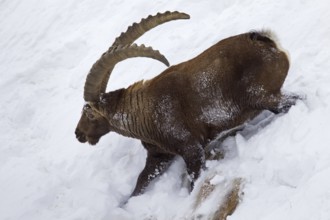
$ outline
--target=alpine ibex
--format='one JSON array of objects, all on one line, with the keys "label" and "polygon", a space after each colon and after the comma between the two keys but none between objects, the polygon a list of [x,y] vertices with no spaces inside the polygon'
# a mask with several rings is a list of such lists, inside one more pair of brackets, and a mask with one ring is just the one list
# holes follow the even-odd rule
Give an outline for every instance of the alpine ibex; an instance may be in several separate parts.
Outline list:
[{"label": "alpine ibex", "polygon": [[157,51],[143,45],[139,46],[132,43],[147,31],[163,23],[177,19],[190,19],[188,14],[177,12],[165,12],[154,16],[150,16],[139,23],[135,23],[119,36],[111,46],[92,67],[85,82],[84,93],[85,104],[75,132],[77,139],[83,143],[88,142],[94,146],[104,134],[113,131],[125,136],[140,139],[147,152],[146,164],[139,176],[132,196],[142,193],[152,179],[158,176],[165,170],[176,155],[180,155],[185,161],[188,173],[193,183],[198,177],[205,161],[204,147],[221,132],[239,125],[254,117],[264,110],[269,110],[275,113],[285,112],[294,104],[297,97],[282,94],[281,89],[289,68],[289,61],[286,53],[280,49],[275,41],[272,33],[265,31],[245,33],[222,40],[191,60],[170,67],[151,80],[137,82],[127,88],[123,88],[112,92],[106,92],[107,84],[112,71],[117,63],[128,58],[137,57],[147,57],[155,59],[169,66],[167,59]]}]

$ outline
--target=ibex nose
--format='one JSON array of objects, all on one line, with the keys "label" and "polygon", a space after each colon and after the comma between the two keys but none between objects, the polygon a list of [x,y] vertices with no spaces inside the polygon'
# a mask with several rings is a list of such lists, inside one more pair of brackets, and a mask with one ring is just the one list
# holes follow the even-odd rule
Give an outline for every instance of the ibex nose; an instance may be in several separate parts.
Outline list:
[{"label": "ibex nose", "polygon": [[88,142],[87,141],[86,136],[80,131],[79,131],[77,128],[75,132],[77,140],[82,143]]}]

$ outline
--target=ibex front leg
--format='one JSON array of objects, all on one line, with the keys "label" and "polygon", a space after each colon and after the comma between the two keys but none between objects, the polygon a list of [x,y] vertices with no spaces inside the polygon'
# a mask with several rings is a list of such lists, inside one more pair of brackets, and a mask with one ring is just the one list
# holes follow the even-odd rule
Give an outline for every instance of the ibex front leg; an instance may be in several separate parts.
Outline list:
[{"label": "ibex front leg", "polygon": [[189,146],[182,148],[182,152],[180,152],[180,154],[184,160],[186,165],[188,174],[188,178],[190,182],[190,191],[192,191],[194,187],[194,183],[197,178],[199,177],[201,170],[205,168],[205,154],[204,150],[201,145],[196,144],[198,145]]},{"label": "ibex front leg", "polygon": [[144,168],[140,174],[137,181],[136,186],[131,196],[136,196],[143,193],[144,191],[151,181],[160,175],[168,168],[172,161],[175,155],[164,153],[158,153],[160,152],[153,150],[158,148],[156,146],[142,142],[143,146],[148,150],[147,156],[146,163]]}]

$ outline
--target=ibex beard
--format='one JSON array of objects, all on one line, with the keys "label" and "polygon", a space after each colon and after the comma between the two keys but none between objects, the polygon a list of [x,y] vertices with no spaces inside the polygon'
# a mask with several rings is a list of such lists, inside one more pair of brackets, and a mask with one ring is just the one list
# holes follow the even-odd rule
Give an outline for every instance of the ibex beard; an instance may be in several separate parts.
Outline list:
[{"label": "ibex beard", "polygon": [[268,110],[277,113],[287,112],[296,100],[298,96],[282,95],[281,88],[289,70],[289,61],[285,52],[280,49],[272,38],[271,32],[250,32],[230,37],[222,40],[191,60],[170,67],[151,80],[137,82],[129,87],[106,93],[106,88],[111,72],[117,63],[131,57],[148,57],[159,61],[169,66],[167,59],[157,51],[143,45],[139,46],[132,44],[136,39],[152,28],[163,23],[177,19],[188,19],[189,15],[178,12],[166,12],[154,16],[150,16],[139,23],[135,23],[119,36],[112,45],[91,68],[86,80],[84,90],[84,98],[86,102],[80,120],[76,129],[76,138],[83,143],[87,142],[93,145],[97,144],[101,137],[111,131],[140,140],[147,151],[146,164],[139,176],[134,190],[131,196],[136,196],[143,192],[151,181],[165,171],[176,155],[181,156],[185,162],[192,184],[198,178],[205,161],[205,146],[221,132],[235,127],[254,117],[264,110]]}]

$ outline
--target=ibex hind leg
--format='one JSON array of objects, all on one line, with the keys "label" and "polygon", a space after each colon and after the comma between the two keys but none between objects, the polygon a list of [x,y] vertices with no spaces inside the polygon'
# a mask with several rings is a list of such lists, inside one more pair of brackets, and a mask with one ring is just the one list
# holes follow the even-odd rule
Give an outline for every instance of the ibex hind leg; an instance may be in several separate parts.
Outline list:
[{"label": "ibex hind leg", "polygon": [[[277,113],[287,113],[292,106],[295,105],[298,100],[303,100],[306,98],[302,96],[297,94],[283,94],[282,97],[281,102],[279,104]],[[275,111],[274,113],[276,113]]]},{"label": "ibex hind leg", "polygon": [[295,94],[279,94],[277,95],[273,95],[267,96],[264,98],[257,101],[259,102],[255,105],[257,109],[262,110],[268,110],[274,113],[275,114],[283,113],[287,113],[292,106],[296,104],[297,100],[299,100],[304,99],[300,96]]},{"label": "ibex hind leg", "polygon": [[296,104],[297,100],[301,100],[304,99],[300,96],[295,94],[280,94],[282,95],[278,98],[278,102],[277,104],[274,108],[268,109],[271,111],[276,114],[283,113],[287,113],[292,106]]}]

